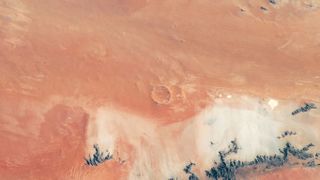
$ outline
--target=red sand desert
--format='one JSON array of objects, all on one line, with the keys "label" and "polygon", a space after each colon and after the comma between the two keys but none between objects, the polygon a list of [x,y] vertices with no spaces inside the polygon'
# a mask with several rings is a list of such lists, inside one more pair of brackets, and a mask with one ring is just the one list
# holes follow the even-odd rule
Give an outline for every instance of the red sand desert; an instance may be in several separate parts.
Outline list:
[{"label": "red sand desert", "polygon": [[[314,0],[258,0],[233,0],[227,1],[205,0],[60,0],[0,0],[0,179],[8,180],[33,179],[133,180],[140,179],[152,180],[169,179],[214,179],[204,172],[218,165],[220,160],[219,152],[224,152],[226,161],[237,160],[248,164],[236,170],[234,176],[238,179],[298,179],[320,179],[320,1]],[[288,142],[305,153],[305,145],[313,143],[305,160],[289,152],[288,160],[280,159],[282,164],[263,163],[251,164],[258,155],[284,157],[284,153],[278,152]],[[94,154],[96,143],[103,152],[108,151],[113,158],[92,166],[83,159]],[[316,107],[292,116],[293,111],[305,105],[312,102]],[[232,140],[236,140],[238,149],[226,155]],[[188,173],[183,170],[191,161],[195,164]]]}]

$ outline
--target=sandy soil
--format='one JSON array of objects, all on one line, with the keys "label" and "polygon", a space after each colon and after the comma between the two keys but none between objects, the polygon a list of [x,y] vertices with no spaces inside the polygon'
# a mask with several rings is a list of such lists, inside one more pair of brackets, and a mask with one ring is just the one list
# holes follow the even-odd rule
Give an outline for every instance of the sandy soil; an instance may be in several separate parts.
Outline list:
[{"label": "sandy soil", "polygon": [[[171,176],[178,176],[184,179],[182,168],[189,161],[197,161],[196,172],[201,172],[210,166],[211,160],[217,158],[217,151],[225,147],[232,138],[238,138],[245,149],[236,157],[247,161],[258,153],[273,154],[284,142],[273,138],[288,128],[296,130],[300,135],[292,141],[301,146],[311,141],[320,144],[320,114],[319,109],[293,117],[289,114],[304,102],[320,103],[320,1],[279,1],[274,5],[266,1],[241,0],[223,1],[204,0],[200,1],[177,0],[173,1],[137,0],[50,0],[0,0],[0,138],[1,142],[0,157],[0,174],[5,179],[165,179]],[[319,169],[309,170],[299,169],[287,169],[252,177],[258,179],[300,179],[304,177],[315,179],[320,176]],[[99,143],[104,149],[108,149],[114,154],[115,159],[95,168],[85,166],[83,157],[91,152],[93,143]],[[212,140],[219,144],[213,150],[208,143]],[[279,104],[273,106],[269,103],[272,98]],[[119,159],[125,159],[126,163],[119,163]]]}]

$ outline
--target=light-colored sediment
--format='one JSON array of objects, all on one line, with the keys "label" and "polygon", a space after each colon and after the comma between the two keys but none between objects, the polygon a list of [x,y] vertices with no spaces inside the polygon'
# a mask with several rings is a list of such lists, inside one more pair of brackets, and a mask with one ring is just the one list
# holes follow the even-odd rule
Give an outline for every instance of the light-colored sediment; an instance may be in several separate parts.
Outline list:
[{"label": "light-colored sediment", "polygon": [[[44,0],[0,0],[0,142],[0,174],[3,179],[160,179],[176,176],[186,178],[181,168],[190,161],[197,162],[194,171],[203,179],[203,169],[208,169],[220,150],[226,148],[230,140],[236,138],[242,148],[233,158],[249,160],[259,153],[274,154],[287,140],[300,147],[311,142],[317,146],[313,150],[319,149],[320,115],[319,109],[291,116],[291,112],[306,102],[313,102],[320,106],[320,50],[319,1],[279,1],[275,6],[267,1],[238,0],[230,1],[201,1],[109,0],[58,0],[54,1]],[[291,179],[304,177],[315,179],[320,176],[318,168],[310,170],[301,168],[288,169],[284,168],[270,173],[249,174],[252,179],[287,179],[292,172]],[[96,143],[112,152],[116,159],[94,168],[84,166],[83,157],[93,152],[92,145]],[[281,139],[276,138],[285,130],[296,131],[298,135]]]},{"label": "light-colored sediment", "polygon": [[[130,171],[130,179],[167,179],[171,177],[176,177],[183,178],[185,176],[182,170],[187,163],[191,161],[197,163],[196,169],[198,169],[200,178],[204,178],[204,170],[210,169],[214,160],[218,161],[218,151],[225,150],[231,141],[236,139],[241,149],[237,154],[229,157],[243,161],[249,161],[254,159],[256,155],[269,155],[280,154],[278,149],[283,147],[285,142],[290,141],[297,147],[302,147],[310,142],[317,144],[319,143],[319,130],[318,126],[312,126],[305,124],[305,121],[316,121],[317,117],[311,115],[303,120],[293,120],[290,110],[297,105],[293,102],[282,102],[278,108],[269,105],[267,101],[262,101],[254,97],[240,96],[233,96],[233,99],[227,98],[216,99],[212,105],[206,108],[194,117],[182,122],[164,126],[157,123],[151,123],[156,121],[145,118],[139,117],[109,108],[99,109],[97,112],[97,119],[95,123],[97,136],[89,136],[89,147],[92,148],[92,142],[100,144],[107,148],[114,150],[115,141],[105,141],[110,138],[117,139],[125,139],[125,142],[129,144],[130,149],[122,148],[117,149],[117,155],[122,156],[122,152],[127,157],[128,152],[133,151],[133,157],[129,157]],[[290,137],[280,140],[276,137],[286,130],[291,130],[296,132],[298,136],[290,139]],[[105,135],[99,136],[100,132],[96,129],[100,129]],[[110,128],[114,132],[107,132]],[[320,148],[317,145],[314,149]]]}]

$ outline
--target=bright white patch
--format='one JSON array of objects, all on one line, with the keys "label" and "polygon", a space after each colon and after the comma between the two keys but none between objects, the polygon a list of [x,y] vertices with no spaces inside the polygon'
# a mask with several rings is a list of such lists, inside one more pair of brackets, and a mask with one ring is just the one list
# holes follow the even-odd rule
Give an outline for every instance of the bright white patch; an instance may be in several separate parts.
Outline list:
[{"label": "bright white patch", "polygon": [[274,109],[277,105],[278,107],[278,101],[273,99],[271,99],[268,101],[268,105],[272,108],[270,109]]},{"label": "bright white patch", "polygon": [[98,109],[96,113],[94,119],[89,120],[87,139],[87,144],[90,152],[92,150],[91,154],[94,153],[92,148],[94,144],[98,144],[100,148],[104,151],[105,150],[107,150],[113,153],[115,140],[116,139],[116,135],[114,131],[114,118],[110,112],[106,111],[105,111],[101,108],[102,109]]},{"label": "bright white patch", "polygon": [[232,98],[232,95],[227,95],[227,98],[230,98],[228,99]]},{"label": "bright white patch", "polygon": [[[231,140],[236,139],[241,149],[234,157],[240,160],[251,160],[258,154],[262,154],[271,155],[278,152],[278,148],[282,147],[282,143],[275,138],[281,133],[281,128],[285,125],[280,121],[276,120],[269,112],[262,111],[263,107],[257,99],[244,97],[239,99],[239,103],[244,104],[243,106],[237,107],[233,107],[228,105],[222,101],[218,101],[214,106],[203,111],[199,116],[195,118],[194,124],[190,125],[187,133],[191,133],[190,130],[195,131],[196,141],[196,147],[198,150],[198,154],[203,161],[204,165],[211,165],[213,159],[217,159],[218,151],[222,150],[226,150]],[[213,144],[210,143],[212,140]]]},{"label": "bright white patch", "polygon": [[[108,150],[114,155],[115,161],[119,158],[123,159],[126,153],[132,153],[131,157],[133,161],[131,170],[127,179],[134,180],[147,180],[156,177],[160,179],[166,179],[169,177],[174,177],[179,175],[182,170],[185,161],[181,161],[177,155],[178,153],[176,145],[171,139],[171,136],[166,137],[168,133],[162,133],[160,129],[154,124],[154,120],[148,119],[131,114],[109,108],[99,108],[96,112],[93,119],[89,121],[87,137],[87,141],[89,153],[93,154],[93,144],[98,144],[102,151]],[[129,144],[134,151],[128,152],[128,149],[117,149],[117,140],[120,138],[125,141],[124,143]]]},{"label": "bright white patch", "polygon": [[[240,148],[237,154],[232,154],[227,158],[237,159],[245,161],[249,161],[254,159],[256,155],[268,155],[279,154],[278,148],[282,148],[285,142],[276,138],[285,130],[292,130],[301,135],[301,139],[295,139],[293,143],[306,144],[319,137],[317,131],[310,126],[305,125],[306,120],[302,121],[292,121],[290,114],[287,110],[282,111],[283,107],[291,109],[291,107],[283,106],[276,111],[272,111],[279,103],[275,100],[271,99],[268,103],[272,108],[265,107],[268,105],[257,98],[232,96],[232,99],[219,98],[215,100],[214,105],[203,110],[196,116],[184,121],[167,125],[158,124],[157,121],[109,108],[101,108],[89,117],[95,118],[89,121],[88,130],[88,148],[92,149],[92,145],[96,143],[104,150],[107,149],[113,154],[116,160],[120,158],[128,161],[131,165],[129,175],[126,179],[132,180],[157,179],[168,179],[171,177],[177,177],[180,179],[187,179],[187,175],[182,170],[188,162],[196,162],[195,170],[205,170],[211,167],[213,160],[218,160],[218,152],[226,150],[231,141],[235,139]],[[205,179],[203,174],[197,174],[201,179]],[[130,148],[120,146],[129,144]]]}]

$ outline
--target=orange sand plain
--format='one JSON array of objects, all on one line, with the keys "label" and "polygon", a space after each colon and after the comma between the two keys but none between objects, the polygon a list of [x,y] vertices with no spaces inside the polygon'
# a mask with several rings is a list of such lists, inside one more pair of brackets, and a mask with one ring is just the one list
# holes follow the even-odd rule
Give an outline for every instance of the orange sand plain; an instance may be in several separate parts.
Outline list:
[{"label": "orange sand plain", "polygon": [[[136,159],[134,141],[128,143],[126,136],[119,135],[114,144],[114,154],[117,159],[117,150],[127,153],[127,163],[122,164],[115,161],[111,161],[95,168],[84,166],[83,157],[88,153],[89,123],[94,120],[97,109],[106,107],[147,119],[140,124],[151,123],[155,130],[161,129],[156,139],[173,139],[169,144],[175,145],[175,137],[182,133],[182,128],[187,126],[190,119],[212,104],[214,98],[231,94],[238,94],[301,103],[305,101],[320,102],[320,2],[284,1],[274,6],[267,1],[239,0],[230,1],[154,0],[28,0],[0,0],[0,169],[1,179],[127,179]],[[319,169],[308,170],[300,168],[278,170],[271,173],[253,176],[254,179],[320,179]],[[156,150],[151,163],[157,164],[160,159]],[[139,145],[147,147],[151,145],[139,139]],[[320,128],[320,121],[312,121],[315,127]],[[312,119],[320,120],[318,112]],[[259,9],[262,5],[267,11]],[[158,173],[155,164],[154,171]]]}]

